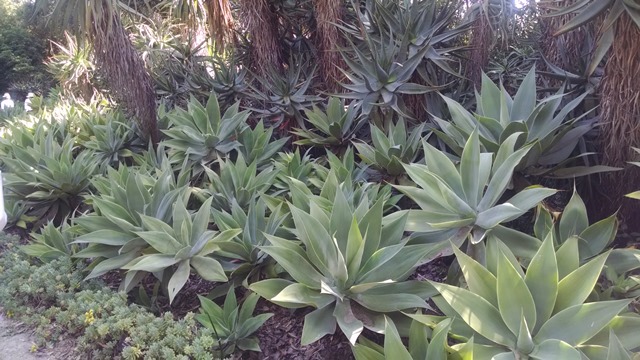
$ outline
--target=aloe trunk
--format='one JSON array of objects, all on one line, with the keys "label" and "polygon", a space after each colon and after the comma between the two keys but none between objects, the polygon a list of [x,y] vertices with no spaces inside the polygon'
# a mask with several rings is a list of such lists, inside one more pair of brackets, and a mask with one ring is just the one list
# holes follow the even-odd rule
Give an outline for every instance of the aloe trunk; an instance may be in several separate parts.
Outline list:
[{"label": "aloe trunk", "polygon": [[255,68],[259,73],[264,74],[269,68],[280,69],[282,64],[282,57],[280,45],[278,39],[277,19],[276,14],[272,11],[269,0],[241,0],[239,3],[241,11],[241,20],[244,24],[249,35],[252,46],[252,52],[251,67]]},{"label": "aloe trunk", "polygon": [[[640,75],[640,28],[627,14],[623,14],[616,24],[614,41],[609,58],[606,63],[601,88],[601,96],[602,122],[600,136],[600,141],[604,164],[618,166],[627,168],[624,172],[606,176],[603,192],[612,198],[607,202],[598,201],[597,204],[611,204],[603,209],[605,215],[617,210],[622,201],[621,216],[627,220],[640,219],[640,207],[631,199],[624,198],[624,194],[631,192],[640,188],[640,172],[637,167],[628,167],[626,161],[637,161],[631,147],[640,144],[640,96],[640,83],[638,79]],[[640,227],[637,221],[627,221],[630,226]]]},{"label": "aloe trunk", "polygon": [[340,33],[336,24],[339,24],[342,18],[343,8],[343,0],[314,0],[314,8],[316,15],[316,33],[319,53],[320,73],[324,84],[327,89],[331,91],[337,91],[340,87],[339,82],[343,77],[339,69],[346,67],[338,50],[342,43],[342,39]]}]

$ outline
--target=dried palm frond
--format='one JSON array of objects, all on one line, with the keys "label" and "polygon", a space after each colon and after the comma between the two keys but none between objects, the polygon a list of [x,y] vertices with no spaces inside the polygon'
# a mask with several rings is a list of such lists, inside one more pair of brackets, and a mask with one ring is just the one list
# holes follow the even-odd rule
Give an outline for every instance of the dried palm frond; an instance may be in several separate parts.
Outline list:
[{"label": "dried palm frond", "polygon": [[[567,33],[560,34],[556,36],[553,35],[568,23],[575,17],[574,13],[564,14],[564,15],[549,17],[541,17],[540,20],[542,25],[541,50],[544,57],[550,63],[575,74],[581,74],[584,69],[580,67],[587,55],[584,53],[583,46],[585,39],[591,38],[595,36],[596,28],[596,24],[590,23]],[[577,0],[562,0],[564,1],[554,3],[554,7],[568,7],[574,4]],[[548,15],[556,11],[544,3],[540,3],[540,8],[544,14]]]},{"label": "dried palm frond", "polygon": [[230,4],[230,0],[207,0],[203,2],[207,12],[207,20],[210,31],[210,35],[214,39],[216,50],[220,52],[224,51],[226,45],[232,40],[234,23]]},{"label": "dried palm frond", "polygon": [[344,79],[344,76],[339,69],[346,67],[342,58],[338,50],[343,43],[337,24],[341,22],[343,10],[343,0],[314,0],[314,9],[316,14],[318,47],[319,51],[319,66],[320,74],[327,90],[336,91],[340,87],[338,83]]},{"label": "dried palm frond", "polygon": [[98,68],[104,73],[104,77],[109,87],[113,92],[116,98],[137,121],[140,129],[155,145],[159,139],[156,110],[155,94],[151,79],[145,68],[143,61],[136,51],[122,24],[118,13],[103,3],[103,16],[94,18],[92,30],[89,34],[93,41]]},{"label": "dried palm frond", "polygon": [[[640,83],[638,79],[640,75],[640,28],[633,22],[629,16],[623,15],[616,25],[616,32],[610,54],[605,66],[605,73],[602,80],[601,95],[602,122],[601,131],[602,149],[605,163],[617,166],[624,166],[626,161],[630,161],[633,153],[631,147],[640,145]],[[622,194],[628,185],[633,185],[632,188],[640,187],[639,177],[624,176],[624,178],[617,175],[614,179],[615,188]]]},{"label": "dried palm frond", "polygon": [[263,74],[269,69],[278,69],[282,68],[282,53],[278,40],[277,18],[271,8],[268,0],[239,0],[240,6],[241,20],[246,31],[249,35],[252,47],[252,68],[256,69],[259,74]]}]

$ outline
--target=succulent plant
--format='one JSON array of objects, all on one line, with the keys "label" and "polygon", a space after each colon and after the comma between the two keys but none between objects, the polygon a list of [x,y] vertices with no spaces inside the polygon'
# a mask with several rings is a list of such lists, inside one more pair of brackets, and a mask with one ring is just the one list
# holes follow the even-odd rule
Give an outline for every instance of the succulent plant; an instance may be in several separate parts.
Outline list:
[{"label": "succulent plant", "polygon": [[516,132],[523,134],[516,144],[516,149],[532,145],[530,150],[517,166],[517,171],[524,174],[560,178],[568,178],[618,169],[604,166],[569,166],[573,162],[592,153],[585,153],[571,156],[582,137],[595,126],[595,119],[582,119],[585,115],[572,119],[568,119],[571,113],[582,101],[587,94],[583,94],[561,108],[564,95],[561,88],[558,93],[538,102],[536,97],[535,68],[532,68],[524,80],[513,99],[504,88],[497,86],[483,73],[481,92],[476,94],[477,107],[474,115],[466,110],[463,106],[452,99],[443,96],[451,115],[451,121],[435,118],[440,130],[435,132],[456,154],[461,155],[464,145],[474,130],[478,129],[482,147],[487,151],[496,152],[502,143]]},{"label": "succulent plant", "polygon": [[360,157],[366,164],[371,166],[377,170],[393,177],[404,175],[406,171],[403,165],[415,161],[419,153],[420,142],[422,139],[423,127],[421,124],[408,133],[404,119],[400,118],[396,124],[390,123],[386,134],[378,128],[373,126],[371,128],[371,138],[373,146],[367,144],[363,142],[353,142],[356,148]]},{"label": "succulent plant", "polygon": [[282,306],[294,308],[312,306],[317,309],[306,316],[302,336],[302,344],[309,344],[335,331],[337,324],[353,345],[365,327],[381,330],[384,325],[382,313],[427,306],[425,299],[432,293],[432,289],[424,283],[406,280],[418,263],[432,248],[428,245],[407,245],[403,234],[406,217],[399,218],[382,226],[383,198],[369,208],[364,200],[358,208],[351,207],[344,191],[337,189],[332,203],[324,205],[319,197],[308,200],[309,212],[289,204],[294,226],[292,230],[296,241],[274,236],[266,236],[271,246],[262,246],[262,250],[274,258],[294,280],[270,279],[251,284],[250,288],[270,301]]},{"label": "succulent plant", "polygon": [[197,177],[207,168],[221,156],[225,156],[239,147],[239,143],[235,140],[235,131],[244,124],[249,115],[246,111],[238,112],[239,104],[237,103],[225,111],[224,115],[221,115],[220,108],[215,93],[212,93],[207,102],[206,107],[194,98],[189,101],[187,110],[178,108],[167,114],[171,125],[169,129],[163,131],[168,138],[162,142],[168,150],[170,160],[178,170],[184,167],[193,168],[193,176]]},{"label": "succulent plant", "polygon": [[309,129],[303,128],[292,130],[293,134],[300,138],[294,144],[301,145],[324,146],[333,146],[338,147],[347,145],[355,136],[358,131],[365,123],[360,117],[353,103],[347,106],[339,98],[331,97],[328,102],[326,112],[314,106],[313,111],[307,110],[305,112],[307,118],[307,122],[313,126]]},{"label": "succulent plant", "polygon": [[[408,175],[417,186],[396,186],[396,188],[415,202],[422,210],[407,210],[398,212],[393,216],[401,216],[405,212],[409,213],[408,230],[429,233],[443,232],[459,246],[467,237],[472,244],[478,244],[490,233],[501,224],[520,217],[544,199],[554,194],[557,190],[536,186],[532,186],[519,192],[506,201],[501,199],[508,187],[514,170],[533,145],[528,145],[514,152],[514,145],[521,134],[517,133],[512,135],[501,145],[496,154],[481,152],[478,130],[471,134],[464,148],[459,166],[443,153],[424,141],[425,165],[419,164],[405,165]],[[509,244],[515,247],[527,247],[532,244]]]},{"label": "succulent plant", "polygon": [[478,358],[509,359],[527,358],[534,359],[611,359],[611,351],[621,352],[622,356],[615,359],[629,359],[627,349],[638,348],[640,340],[630,333],[635,331],[619,325],[627,321],[635,321],[633,315],[619,314],[627,308],[629,300],[586,302],[596,283],[609,253],[601,254],[580,267],[571,260],[572,252],[566,250],[569,244],[578,242],[574,237],[556,252],[551,237],[547,237],[529,264],[526,273],[506,246],[497,241],[490,244],[487,249],[487,268],[456,249],[454,250],[469,290],[446,284],[430,282],[442,296],[433,298],[440,309],[448,316],[455,317],[453,332],[458,339],[475,339],[473,346],[473,355]]}]

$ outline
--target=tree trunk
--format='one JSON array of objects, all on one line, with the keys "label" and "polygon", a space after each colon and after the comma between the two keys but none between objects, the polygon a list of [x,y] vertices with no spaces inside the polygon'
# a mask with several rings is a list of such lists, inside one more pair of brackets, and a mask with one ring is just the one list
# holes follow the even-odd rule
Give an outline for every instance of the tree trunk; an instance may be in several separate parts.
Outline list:
[{"label": "tree trunk", "polygon": [[95,20],[90,35],[93,41],[98,68],[103,72],[106,82],[118,103],[122,104],[125,110],[136,119],[140,132],[146,135],[155,146],[159,140],[156,109],[155,94],[151,79],[145,68],[144,64],[130,40],[117,13],[112,13],[111,17],[107,16]]},{"label": "tree trunk", "polygon": [[207,13],[207,22],[209,26],[210,35],[214,40],[215,49],[220,52],[224,51],[225,47],[233,40],[233,19],[230,4],[230,0],[205,0],[204,3]]},{"label": "tree trunk", "polygon": [[623,198],[624,194],[640,189],[640,172],[638,167],[631,166],[626,162],[640,160],[633,157],[632,146],[640,148],[640,80],[640,29],[625,12],[616,23],[614,43],[610,52],[610,56],[606,63],[600,90],[601,98],[601,112],[600,143],[603,155],[603,164],[611,166],[624,167],[626,170],[603,175],[602,191],[611,198],[609,209],[602,209],[611,213],[615,211],[621,206],[620,216],[624,219],[629,220],[629,224],[640,228],[640,206],[637,200]]},{"label": "tree trunk", "polygon": [[482,10],[474,22],[471,29],[471,37],[469,45],[470,49],[471,49],[470,56],[465,69],[465,75],[479,90],[481,83],[481,75],[483,70],[488,66],[490,53],[493,46],[493,37],[491,28],[487,15]]},{"label": "tree trunk", "polygon": [[343,75],[339,69],[345,67],[344,61],[338,50],[343,43],[342,38],[336,24],[340,23],[344,9],[342,0],[315,0],[314,4],[317,26],[317,46],[319,53],[319,68],[325,89],[336,92],[340,87],[339,82],[343,79]]},{"label": "tree trunk", "polygon": [[[590,34],[594,34],[594,26],[591,22],[587,26],[582,26],[569,32],[556,36],[552,36],[555,32],[573,18],[576,15],[571,13],[562,16],[546,17],[541,17],[542,29],[543,33],[541,47],[542,54],[550,63],[575,74],[581,75],[584,71],[580,65],[588,55],[583,52],[583,44],[586,37]],[[554,4],[554,7],[566,8],[574,4],[576,0],[564,0],[562,3]],[[554,11],[547,9],[542,9],[542,12],[549,13]],[[546,64],[541,66],[546,69]]]},{"label": "tree trunk", "polygon": [[279,69],[282,67],[282,51],[278,39],[277,17],[270,7],[268,0],[241,0],[239,3],[241,7],[241,15],[242,21],[250,38],[252,46],[252,58],[250,67],[263,74],[270,68]]}]

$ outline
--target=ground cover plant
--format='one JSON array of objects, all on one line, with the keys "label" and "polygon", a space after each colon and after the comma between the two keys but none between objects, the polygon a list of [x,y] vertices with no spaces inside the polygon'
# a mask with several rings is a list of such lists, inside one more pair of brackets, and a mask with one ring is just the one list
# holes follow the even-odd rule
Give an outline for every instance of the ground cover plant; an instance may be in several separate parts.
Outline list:
[{"label": "ground cover plant", "polygon": [[[83,3],[78,19],[72,1],[38,2],[35,10],[53,9],[53,14],[91,31],[83,41],[41,24],[53,40],[82,41],[52,58],[49,65],[60,86],[33,98],[30,111],[18,107],[0,114],[1,219],[8,224],[0,238],[0,311],[34,328],[34,351],[70,343],[63,356],[102,359],[497,359],[632,359],[640,356],[640,302],[638,212],[637,149],[624,144],[624,162],[604,163],[599,157],[603,124],[597,96],[574,75],[558,83],[563,64],[552,64],[543,33],[561,17],[576,11],[575,27],[605,10],[610,29],[635,31],[637,6],[633,1],[579,2],[564,9],[504,0],[460,1],[335,0],[174,2],[141,6],[107,1],[104,9]],[[585,28],[600,61],[608,62],[612,30],[601,36]],[[618,199],[598,200],[620,178],[634,186],[621,192],[636,208]],[[618,202],[622,208],[603,214],[601,204]],[[594,70],[584,75],[592,85],[603,72]],[[495,69],[506,56],[516,69]],[[135,84],[122,85],[128,71]],[[105,59],[107,49],[122,57]]]}]

